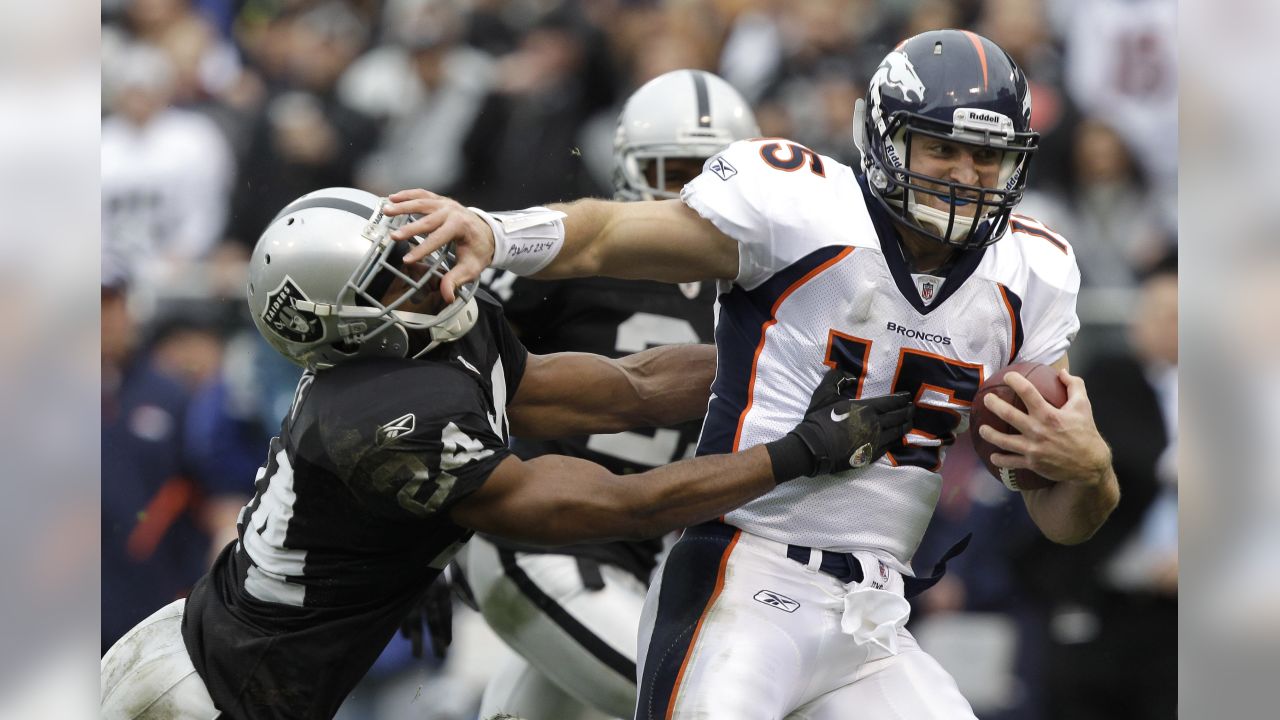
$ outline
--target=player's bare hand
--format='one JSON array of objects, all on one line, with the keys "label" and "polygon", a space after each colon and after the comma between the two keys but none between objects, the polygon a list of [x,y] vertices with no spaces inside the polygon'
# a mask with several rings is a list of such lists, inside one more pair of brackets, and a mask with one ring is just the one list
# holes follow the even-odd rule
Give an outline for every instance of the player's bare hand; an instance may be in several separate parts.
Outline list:
[{"label": "player's bare hand", "polygon": [[1009,452],[992,454],[991,459],[997,466],[1012,469],[1028,469],[1051,480],[1091,485],[1101,482],[1106,475],[1111,463],[1110,450],[1096,428],[1090,403],[1083,380],[1059,369],[1059,378],[1067,388],[1067,401],[1058,409],[1043,398],[1032,383],[1019,373],[1011,372],[1005,376],[1005,383],[1016,392],[1026,408],[1025,413],[992,392],[984,397],[985,406],[1012,427],[1017,433],[1003,433],[986,424],[979,428],[980,437]]},{"label": "player's bare hand", "polygon": [[388,216],[411,215],[410,220],[390,234],[393,239],[399,241],[415,236],[422,238],[422,242],[405,256],[405,263],[416,262],[449,243],[454,243],[457,260],[441,281],[440,290],[445,301],[452,302],[455,298],[456,289],[476,279],[492,260],[494,251],[494,242],[492,231],[485,221],[456,201],[422,189],[399,191],[390,195],[383,209]]}]

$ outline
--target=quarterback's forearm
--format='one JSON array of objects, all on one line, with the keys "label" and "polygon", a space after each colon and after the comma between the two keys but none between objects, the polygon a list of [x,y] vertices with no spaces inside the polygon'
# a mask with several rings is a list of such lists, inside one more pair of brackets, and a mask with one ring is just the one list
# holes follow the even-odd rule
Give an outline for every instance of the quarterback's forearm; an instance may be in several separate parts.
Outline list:
[{"label": "quarterback's forearm", "polygon": [[1070,545],[1081,543],[1089,539],[1100,528],[1119,502],[1120,492],[1118,483],[1112,467],[1108,464],[1095,483],[1055,483],[1046,488],[1022,492],[1024,501],[1033,520],[1047,538],[1059,544]]},{"label": "quarterback's forearm", "polygon": [[716,362],[715,347],[708,345],[679,345],[655,348],[614,360],[591,354],[567,353],[544,356],[532,356],[524,378],[508,410],[512,434],[528,438],[548,438],[600,433],[611,433],[641,427],[663,427],[700,417],[705,413]]},{"label": "quarterback's forearm", "polygon": [[565,213],[565,241],[557,256],[533,277],[547,279],[601,276],[628,279],[646,279],[672,283],[734,278],[737,273],[737,247],[734,241],[721,234],[678,200],[627,203],[585,199],[549,207]]}]

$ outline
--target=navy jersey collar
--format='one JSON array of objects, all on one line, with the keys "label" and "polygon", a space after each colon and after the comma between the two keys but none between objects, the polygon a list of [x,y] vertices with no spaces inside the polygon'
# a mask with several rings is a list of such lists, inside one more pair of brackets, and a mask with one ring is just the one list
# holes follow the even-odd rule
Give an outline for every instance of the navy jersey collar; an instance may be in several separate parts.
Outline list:
[{"label": "navy jersey collar", "polygon": [[933,303],[926,305],[919,295],[912,277],[911,269],[906,260],[901,237],[892,217],[871,192],[864,175],[859,174],[857,180],[864,196],[864,201],[881,245],[882,254],[901,295],[922,315],[926,315],[941,306],[974,272],[985,254],[987,247],[957,251],[941,268],[929,274],[946,279]]}]

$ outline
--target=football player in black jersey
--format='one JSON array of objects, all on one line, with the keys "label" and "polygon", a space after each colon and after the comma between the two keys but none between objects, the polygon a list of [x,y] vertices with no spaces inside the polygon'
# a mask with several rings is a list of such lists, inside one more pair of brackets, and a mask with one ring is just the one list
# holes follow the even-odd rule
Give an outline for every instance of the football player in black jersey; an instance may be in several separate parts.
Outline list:
[{"label": "football player in black jersey", "polygon": [[102,660],[102,715],[107,718],[330,718],[435,579],[475,530],[542,545],[654,536],[720,515],[794,477],[868,461],[909,426],[907,400],[845,400],[838,370],[815,392],[807,418],[777,442],[741,453],[683,461],[627,478],[589,461],[555,454],[524,461],[508,450],[508,432],[529,438],[579,435],[675,424],[703,413],[714,366],[713,349],[699,344],[657,348],[617,360],[581,353],[530,355],[512,334],[497,303],[468,284],[446,303],[438,285],[453,260],[452,249],[441,249],[420,262],[404,264],[403,255],[422,238],[394,243],[389,233],[403,221],[383,215],[381,199],[356,189],[332,188],[305,195],[282,209],[260,238],[250,261],[248,296],[254,323],[275,349],[307,369],[256,480],[256,495],[240,512],[237,541],[228,545],[189,596],[155,612],[118,641]]},{"label": "football player in black jersey", "polygon": [[[491,678],[481,703],[481,718],[504,711],[532,720],[599,717],[631,718],[636,696],[636,638],[647,585],[662,548],[662,538],[545,548],[484,534],[472,540],[460,558],[479,607],[492,629],[518,653]],[[506,315],[531,353],[585,351],[616,358],[652,347],[684,343],[712,343],[716,284],[697,282],[676,285],[650,281],[595,278],[554,281],[531,280],[500,271],[486,284],[503,302]],[[678,197],[683,185],[701,172],[704,161],[733,141],[761,135],[749,103],[725,80],[701,70],[676,70],[649,81],[628,98],[619,117],[615,139],[614,170],[615,198],[623,201]],[[514,437],[513,449],[522,459],[557,453],[587,459],[620,474],[640,473],[694,455],[701,423],[700,419],[669,428],[653,428],[542,440]]]}]

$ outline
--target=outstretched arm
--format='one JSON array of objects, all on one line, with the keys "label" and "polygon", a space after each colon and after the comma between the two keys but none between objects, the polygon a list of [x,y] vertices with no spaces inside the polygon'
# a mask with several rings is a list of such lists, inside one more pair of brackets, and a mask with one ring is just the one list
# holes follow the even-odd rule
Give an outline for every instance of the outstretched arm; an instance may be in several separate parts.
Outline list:
[{"label": "outstretched arm", "polygon": [[587,460],[549,454],[526,462],[510,456],[502,461],[478,490],[455,504],[449,514],[455,522],[473,529],[523,541],[552,545],[623,538],[647,538],[714,518],[772,489],[777,483],[804,475],[826,475],[871,464],[910,428],[910,397],[906,394],[850,401],[842,393],[852,378],[833,368],[814,391],[806,416],[792,431],[778,440],[734,453],[685,460],[642,473],[618,476]]},{"label": "outstretched arm", "polygon": [[715,347],[708,345],[674,345],[650,349],[615,360],[587,353],[561,353],[542,356],[530,355],[520,385],[507,410],[513,435],[528,438],[547,438],[600,433],[612,433],[638,427],[663,427],[700,417],[705,414],[716,363]]},{"label": "outstretched arm", "polygon": [[1110,449],[1097,430],[1083,380],[1069,373],[1066,356],[1053,364],[1068,391],[1068,399],[1061,408],[1055,408],[1042,398],[1030,382],[1016,372],[1006,375],[1006,382],[1019,395],[1027,409],[1025,413],[991,393],[985,400],[987,407],[1017,430],[1018,434],[1002,434],[986,424],[979,429],[982,437],[1009,452],[993,454],[992,459],[997,466],[1009,468],[1027,468],[1055,482],[1047,488],[1023,491],[1022,495],[1030,516],[1048,539],[1061,544],[1077,544],[1089,539],[1106,520],[1119,502],[1119,486],[1112,466]]},{"label": "outstretched arm", "polygon": [[[552,260],[532,277],[553,278],[599,276],[672,282],[736,278],[738,271],[738,244],[678,200],[624,203],[595,200],[581,200],[551,208],[565,214],[563,243]],[[493,261],[495,246],[493,230],[483,218],[452,200],[421,189],[401,191],[391,195],[384,209],[388,215],[418,215],[391,234],[395,240],[405,240],[416,235],[427,239],[405,257],[407,262],[414,262],[450,242],[455,242],[459,261],[440,283],[445,300],[452,301],[455,288],[478,277],[481,271]]]},{"label": "outstretched arm", "polygon": [[576,542],[648,538],[715,518],[772,489],[776,485],[766,446],[756,446],[744,452],[695,458],[634,475],[619,476],[587,460],[552,454],[524,462],[512,456],[502,462],[480,489],[457,504],[451,512],[452,520],[465,527],[519,541],[557,546]]}]

